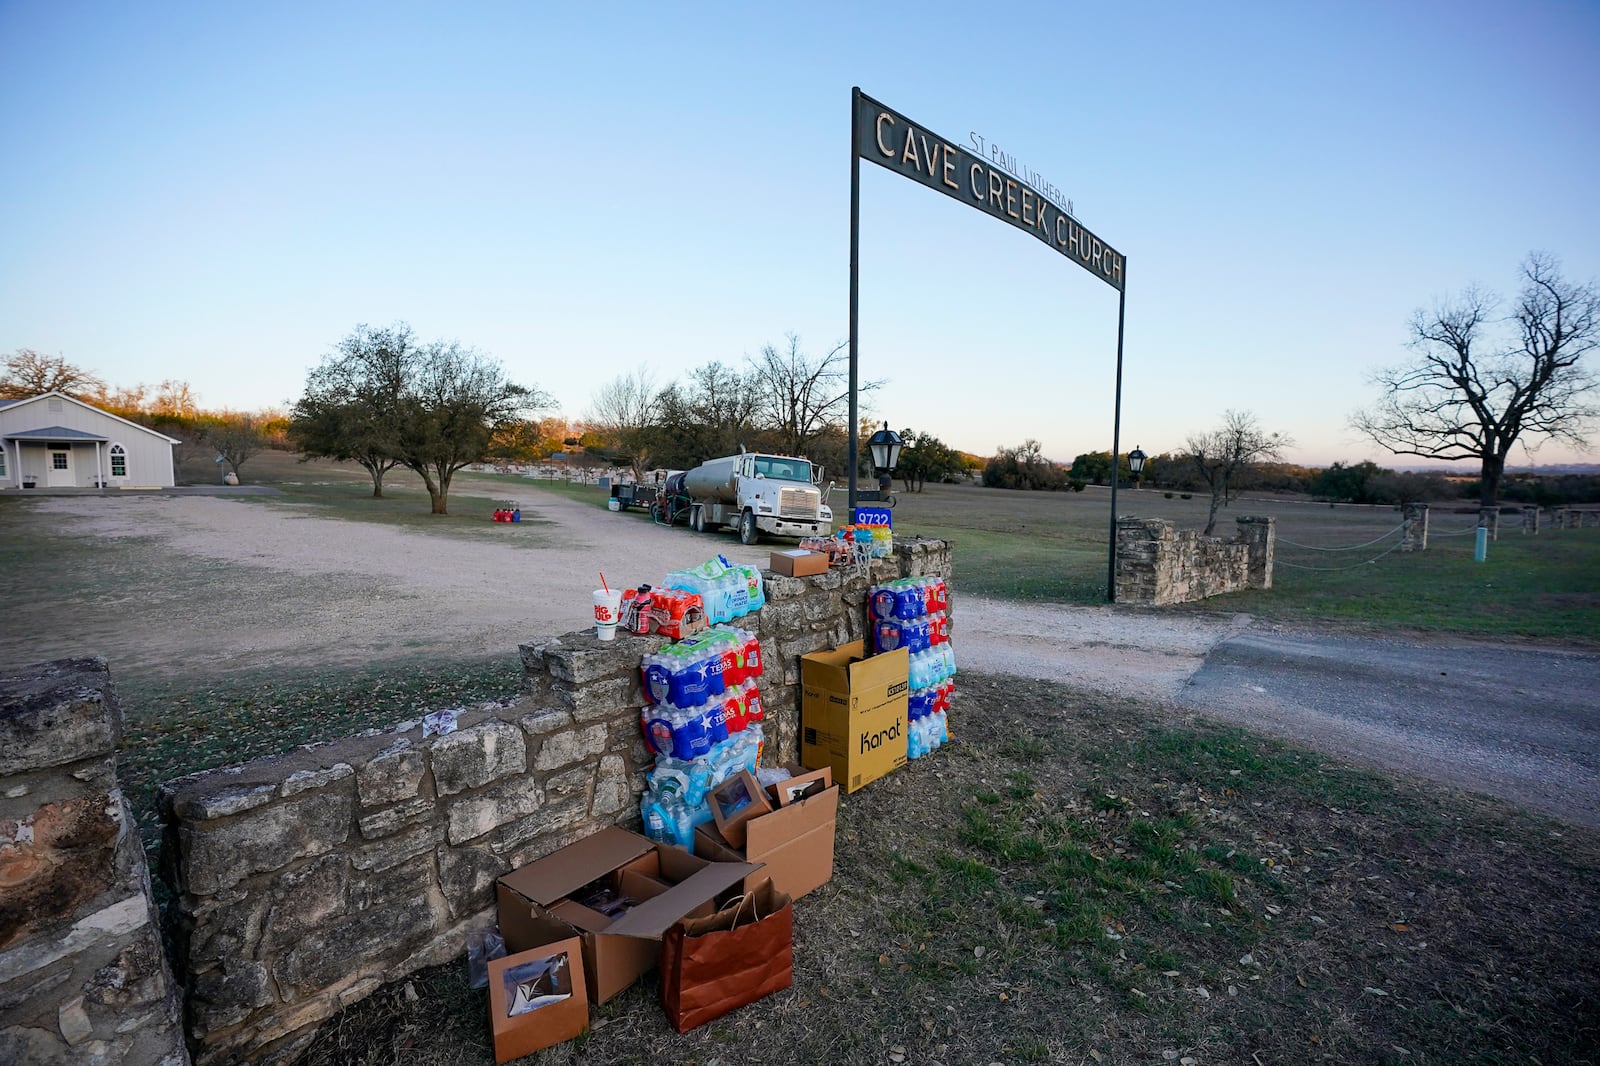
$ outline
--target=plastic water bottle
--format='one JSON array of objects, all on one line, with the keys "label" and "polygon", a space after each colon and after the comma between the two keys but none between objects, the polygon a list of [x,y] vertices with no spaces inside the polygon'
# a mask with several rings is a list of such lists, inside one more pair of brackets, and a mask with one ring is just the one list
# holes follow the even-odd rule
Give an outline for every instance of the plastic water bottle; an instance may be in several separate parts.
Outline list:
[{"label": "plastic water bottle", "polygon": [[659,798],[664,799],[682,795],[689,785],[689,774],[692,764],[688,761],[665,755],[657,757],[655,768],[648,777],[649,784],[647,791]]},{"label": "plastic water bottle", "polygon": [[743,647],[742,656],[746,678],[752,681],[760,677],[764,669],[764,662],[759,639],[755,633],[742,630],[738,632],[743,640]]},{"label": "plastic water bottle", "polygon": [[906,636],[904,632],[904,623],[896,619],[884,619],[877,622],[874,627],[874,643],[878,653],[891,651],[906,645]]},{"label": "plastic water bottle", "polygon": [[703,716],[692,709],[674,707],[672,711],[673,755],[679,759],[690,760],[701,756],[709,752],[711,743]]},{"label": "plastic water bottle", "polygon": [[742,689],[745,716],[751,727],[765,720],[764,705],[755,680],[749,680]]},{"label": "plastic water bottle", "polygon": [[922,722],[913,715],[908,727],[907,740],[907,757],[913,760],[920,759],[925,753],[923,742]]},{"label": "plastic water bottle", "polygon": [[694,712],[700,714],[705,725],[706,734],[713,750],[719,744],[725,742],[729,737],[723,704],[720,698],[713,698],[696,708]]},{"label": "plastic water bottle", "polygon": [[672,645],[661,651],[644,657],[641,667],[642,684],[641,688],[646,698],[653,704],[659,704],[668,700],[670,695],[671,675],[676,656],[671,653]]},{"label": "plastic water bottle", "polygon": [[762,609],[765,605],[764,588],[759,568],[747,565],[739,568],[746,582],[748,610],[752,612]]},{"label": "plastic water bottle", "polygon": [[725,724],[728,734],[732,737],[744,731],[749,723],[742,689],[730,688],[721,699]]},{"label": "plastic water bottle", "polygon": [[736,568],[730,568],[720,580],[724,587],[728,605],[728,620],[745,616],[751,612],[749,584],[743,572]]},{"label": "plastic water bottle", "polygon": [[714,637],[703,642],[700,653],[704,663],[708,689],[708,696],[714,697],[722,694],[727,687],[723,674],[723,659],[719,640]]},{"label": "plastic water bottle", "polygon": [[717,644],[722,658],[724,683],[729,688],[740,688],[749,675],[745,663],[743,631],[730,628],[717,629]]},{"label": "plastic water bottle", "polygon": [[641,800],[641,815],[645,835],[650,839],[657,842],[672,843],[675,836],[671,818],[663,801],[647,790]]}]

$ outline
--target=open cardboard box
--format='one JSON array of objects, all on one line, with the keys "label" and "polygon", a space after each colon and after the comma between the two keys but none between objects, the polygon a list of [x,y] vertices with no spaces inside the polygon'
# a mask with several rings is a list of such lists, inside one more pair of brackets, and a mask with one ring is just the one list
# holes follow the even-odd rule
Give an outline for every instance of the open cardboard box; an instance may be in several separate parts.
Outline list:
[{"label": "open cardboard box", "polygon": [[825,573],[829,570],[829,557],[826,553],[810,551],[805,549],[789,549],[785,550],[775,550],[770,553],[768,569],[782,576],[801,577]]},{"label": "open cardboard box", "polygon": [[[718,895],[760,868],[748,862],[708,860],[620,828],[611,826],[497,879],[498,923],[510,954],[540,946],[547,938],[547,921],[558,921],[580,938],[590,1001],[597,1005],[608,1001],[657,964],[663,933],[677,920],[711,903]],[[627,890],[640,903],[615,920],[569,897],[579,890],[599,880]]]},{"label": "open cardboard box", "polygon": [[746,843],[745,822],[773,810],[774,803],[754,775],[746,770],[714,787],[706,796],[716,826],[721,835],[736,848],[742,848]]},{"label": "open cardboard box", "polygon": [[496,1064],[502,1064],[581,1035],[589,1029],[589,1002],[581,939],[561,922],[545,919],[527,924],[526,933],[540,942],[527,950],[488,962],[490,1020]]},{"label": "open cardboard box", "polygon": [[851,793],[904,765],[907,759],[908,685],[909,655],[904,647],[867,658],[863,641],[857,641],[832,649],[801,656],[801,762],[808,768],[830,767],[834,780]]},{"label": "open cardboard box", "polygon": [[745,842],[743,849],[734,846],[711,824],[698,825],[695,836],[695,854],[721,863],[743,861],[760,864],[760,871],[747,876],[743,890],[752,891],[763,878],[771,877],[776,888],[796,899],[827,883],[832,877],[839,791],[827,767],[813,775],[797,766],[788,768],[796,775],[767,789],[781,804],[784,786],[804,787],[804,782],[820,778],[823,789],[744,822]]}]

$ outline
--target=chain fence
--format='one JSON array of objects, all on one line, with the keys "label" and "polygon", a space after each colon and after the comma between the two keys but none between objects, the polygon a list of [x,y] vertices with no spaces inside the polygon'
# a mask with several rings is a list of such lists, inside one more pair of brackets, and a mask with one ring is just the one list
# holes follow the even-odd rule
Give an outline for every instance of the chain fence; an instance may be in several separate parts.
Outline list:
[{"label": "chain fence", "polygon": [[[1360,550],[1372,547],[1402,532],[1406,528],[1403,522],[1369,541],[1350,545],[1331,546],[1307,544],[1290,540],[1281,536],[1276,538],[1276,543],[1306,550],[1322,552],[1343,552]],[[1275,561],[1277,565],[1299,570],[1318,572],[1339,572],[1371,565],[1400,548],[1404,541],[1397,541],[1376,556],[1346,565],[1327,567],[1294,563],[1278,557]]]}]

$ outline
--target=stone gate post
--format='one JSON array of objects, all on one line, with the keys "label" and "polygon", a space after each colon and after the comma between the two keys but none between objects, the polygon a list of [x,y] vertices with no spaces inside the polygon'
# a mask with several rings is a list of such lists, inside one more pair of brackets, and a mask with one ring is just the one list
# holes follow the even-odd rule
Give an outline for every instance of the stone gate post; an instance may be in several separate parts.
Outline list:
[{"label": "stone gate post", "polygon": [[1275,518],[1268,516],[1241,516],[1236,519],[1238,530],[1238,539],[1247,546],[1248,556],[1247,588],[1272,589],[1275,548]]},{"label": "stone gate post", "polygon": [[1429,505],[1421,503],[1405,503],[1402,508],[1402,527],[1400,551],[1404,553],[1423,551],[1427,549],[1429,515]]},{"label": "stone gate post", "polygon": [[0,676],[0,847],[0,1063],[63,1066],[105,1062],[137,1066],[188,1066],[175,988],[165,958],[141,839],[117,779],[114,752],[122,733],[121,715],[103,658],[63,659]]}]

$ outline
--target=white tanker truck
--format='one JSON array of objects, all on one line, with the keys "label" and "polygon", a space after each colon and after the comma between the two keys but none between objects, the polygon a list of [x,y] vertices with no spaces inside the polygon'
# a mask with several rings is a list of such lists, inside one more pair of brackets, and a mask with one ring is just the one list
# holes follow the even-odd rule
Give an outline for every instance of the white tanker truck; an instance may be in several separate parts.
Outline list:
[{"label": "white tanker truck", "polygon": [[713,459],[687,471],[668,476],[665,486],[667,496],[675,498],[692,528],[701,532],[709,528],[735,527],[743,544],[754,544],[761,534],[790,537],[828,536],[831,532],[832,512],[824,501],[824,492],[817,484],[822,472],[804,458],[741,451],[739,455]]}]

